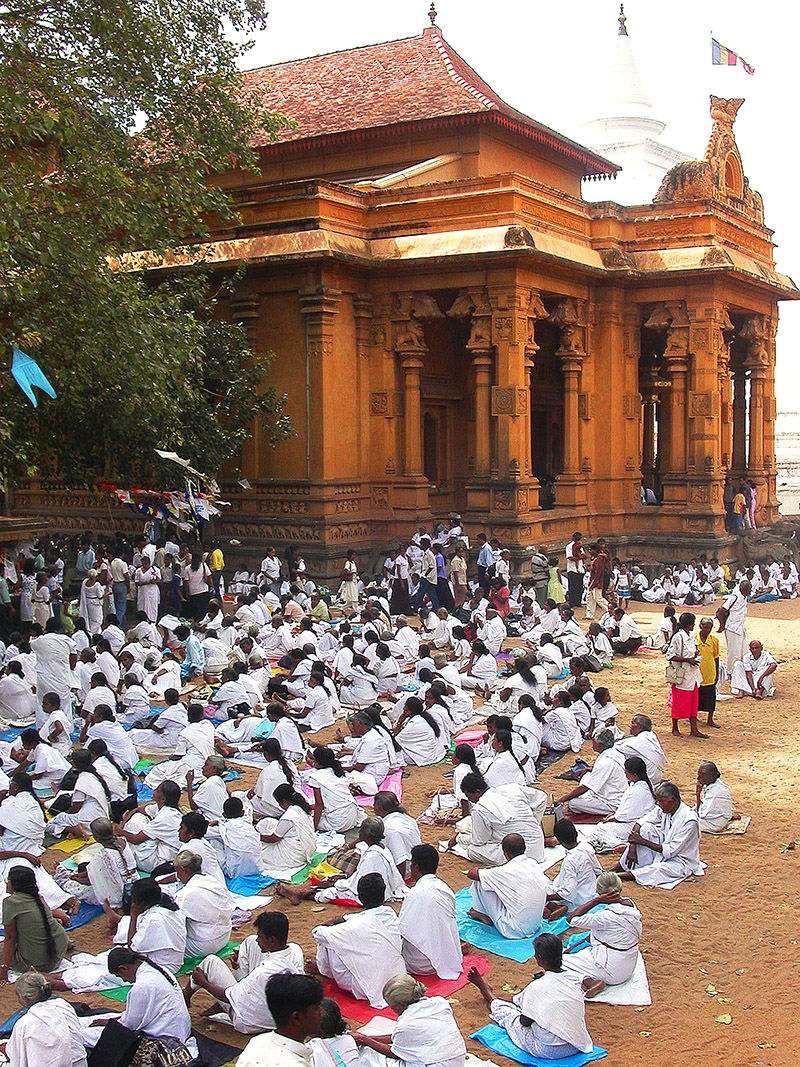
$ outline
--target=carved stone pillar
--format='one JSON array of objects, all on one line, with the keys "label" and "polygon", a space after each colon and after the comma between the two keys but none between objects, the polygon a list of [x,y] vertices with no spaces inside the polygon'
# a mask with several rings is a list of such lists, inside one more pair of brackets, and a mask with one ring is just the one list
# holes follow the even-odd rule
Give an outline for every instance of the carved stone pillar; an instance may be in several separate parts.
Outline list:
[{"label": "carved stone pillar", "polygon": [[581,371],[585,354],[581,328],[579,327],[577,307],[572,299],[566,299],[557,304],[549,318],[560,329],[560,339],[556,354],[560,361],[563,374],[564,394],[564,419],[563,472],[556,477],[556,505],[573,505],[585,502],[585,480],[582,476],[579,399]]},{"label": "carved stone pillar", "polygon": [[491,348],[483,349],[472,349],[472,359],[475,375],[475,479],[489,478],[491,466],[491,396],[494,360]]},{"label": "carved stone pillar", "polygon": [[395,315],[395,336],[394,349],[399,359],[401,379],[400,384],[403,400],[402,453],[402,485],[396,492],[396,504],[401,510],[412,512],[418,516],[429,512],[428,484],[423,474],[422,450],[421,395],[421,377],[427,350],[421,318],[417,311],[419,296],[412,294],[399,294],[397,300],[397,311]]},{"label": "carved stone pillar", "polygon": [[[532,423],[531,416],[532,406],[533,374],[535,367],[535,357],[539,347],[535,339],[536,323],[549,317],[538,291],[533,290],[528,310],[528,338],[524,349],[525,361],[525,385],[528,395],[528,412],[526,420],[525,468],[526,474],[532,474],[531,466],[532,454]],[[534,478],[532,480],[538,485],[538,479]]]},{"label": "carved stone pillar", "polygon": [[665,400],[667,409],[665,449],[661,453],[662,463],[661,467],[664,503],[683,507],[687,502],[687,379],[689,367],[689,321],[685,304],[662,305],[653,314],[648,322],[660,317],[664,324],[663,331],[666,335],[666,345],[663,357],[665,375],[670,384],[666,396],[662,398],[662,408]]},{"label": "carved stone pillar", "polygon": [[[232,319],[244,327],[249,345],[253,352],[257,352],[257,329],[260,312],[261,295],[251,293],[238,293],[231,299],[230,306]],[[251,438],[244,446],[242,456],[242,470],[245,477],[252,481],[256,481],[266,475],[264,450],[265,446],[262,419],[256,418],[253,422]]]},{"label": "carved stone pillar", "polygon": [[748,474],[763,477],[764,469],[764,397],[767,359],[764,344],[764,333],[762,321],[759,316],[752,316],[745,320],[739,335],[746,341],[747,351],[745,365],[750,374],[749,435]]},{"label": "carved stone pillar", "polygon": [[716,341],[718,382],[720,402],[720,455],[721,473],[723,477],[731,467],[733,458],[733,422],[732,379],[730,371],[730,343],[734,334],[734,326],[730,319],[727,309],[723,309],[717,322]]},{"label": "carved stone pillar", "polygon": [[[306,344],[308,360],[308,396],[306,413],[308,450],[307,475],[313,483],[321,483],[336,477],[336,456],[327,439],[327,422],[335,418],[335,413],[328,410],[327,398],[333,395],[336,370],[333,362],[334,346],[334,326],[341,296],[339,289],[321,285],[300,290],[300,308],[306,320]],[[313,397],[316,417],[312,417],[311,406]]]},{"label": "carved stone pillar", "polygon": [[363,482],[369,482],[371,451],[366,447],[369,434],[370,388],[368,363],[371,337],[372,298],[369,292],[358,292],[353,295],[352,300],[354,318],[357,360],[357,373],[356,384],[358,396],[358,451],[359,475]]},{"label": "carved stone pillar", "polygon": [[733,443],[732,468],[736,476],[740,477],[745,473],[747,465],[746,444],[747,409],[746,386],[746,371],[744,367],[736,367],[733,372]]},{"label": "carved stone pillar", "polygon": [[655,416],[657,396],[649,393],[643,396],[642,413],[643,417],[642,440],[642,460],[641,465],[643,481],[647,487],[655,489],[655,463],[656,459],[655,448]]}]

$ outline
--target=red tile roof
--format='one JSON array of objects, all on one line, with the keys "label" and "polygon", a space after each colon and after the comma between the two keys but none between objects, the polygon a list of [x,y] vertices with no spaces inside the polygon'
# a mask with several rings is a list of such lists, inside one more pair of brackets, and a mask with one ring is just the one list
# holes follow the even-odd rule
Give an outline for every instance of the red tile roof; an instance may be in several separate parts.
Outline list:
[{"label": "red tile roof", "polygon": [[297,129],[279,131],[277,145],[264,136],[256,146],[288,151],[311,147],[308,142],[331,138],[361,141],[387,133],[388,128],[404,124],[464,122],[495,122],[582,163],[585,175],[612,175],[620,168],[507,105],[444,40],[436,26],[415,37],[297,60],[244,72],[245,86],[262,91],[268,109],[285,115],[297,122]]}]

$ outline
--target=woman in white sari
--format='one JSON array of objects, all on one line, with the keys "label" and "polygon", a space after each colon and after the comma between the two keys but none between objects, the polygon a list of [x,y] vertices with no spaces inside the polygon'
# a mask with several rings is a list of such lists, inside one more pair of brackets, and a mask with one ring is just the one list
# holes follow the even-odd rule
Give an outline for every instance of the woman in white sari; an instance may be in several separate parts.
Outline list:
[{"label": "woman in white sari", "polygon": [[92,569],[88,573],[81,585],[79,608],[79,615],[85,619],[88,632],[93,635],[101,632],[103,625],[103,602],[105,595],[105,589],[98,579],[98,570]]},{"label": "woman in white sari", "polygon": [[107,785],[102,777],[94,767],[92,755],[87,749],[78,749],[73,752],[70,760],[73,766],[79,773],[71,795],[71,800],[69,808],[56,814],[47,826],[47,831],[50,836],[57,838],[66,834],[67,836],[89,838],[88,826],[95,818],[110,818],[111,795]]},{"label": "woman in white sari", "polygon": [[316,832],[311,809],[305,799],[288,784],[278,786],[273,796],[283,812],[279,820],[263,819],[257,826],[262,842],[262,854],[265,867],[270,870],[304,867],[311,862],[316,849]]},{"label": "woman in white sari", "polygon": [[352,1036],[361,1049],[360,1062],[362,1067],[388,1067],[398,1063],[414,1067],[463,1067],[466,1056],[466,1046],[453,1016],[452,1008],[446,999],[438,996],[428,997],[426,987],[409,974],[397,974],[383,986],[383,997],[390,1008],[397,1013],[398,1019],[391,1037],[373,1037],[357,1032]]},{"label": "woman in white sari", "polygon": [[492,741],[493,754],[491,758],[480,761],[479,768],[488,786],[495,787],[509,784],[526,785],[526,775],[513,751],[512,735],[508,730],[497,730]]},{"label": "woman in white sari", "polygon": [[[249,801],[255,814],[277,819],[284,813],[274,797],[274,790],[281,785],[290,785],[295,791],[300,789],[300,777],[294,765],[284,756],[279,739],[270,736],[259,746],[267,764],[260,773],[255,787],[247,792],[246,797]],[[244,800],[244,793],[238,795]]]},{"label": "woman in white sari", "polygon": [[444,734],[439,724],[425,709],[422,701],[417,697],[410,697],[405,703],[404,709],[393,731],[393,735],[407,764],[426,766],[437,764],[444,758],[449,740]]},{"label": "woman in white sari", "polygon": [[307,785],[311,788],[314,799],[313,817],[317,829],[322,832],[329,831],[340,833],[345,833],[359,825],[365,816],[364,809],[358,805],[350,789],[347,773],[332,751],[326,747],[320,746],[309,753],[308,760],[309,771],[303,776]]},{"label": "woman in white sari", "polygon": [[93,905],[103,904],[105,900],[114,908],[121,906],[125,888],[137,878],[136,862],[130,847],[124,840],[114,835],[112,822],[105,819],[95,819],[89,827],[99,848],[87,863],[74,870],[67,868],[62,862],[57,868],[55,874],[56,880],[62,889],[78,899]]},{"label": "woman in white sari", "polygon": [[646,765],[640,757],[632,756],[625,759],[624,768],[628,785],[622,798],[614,813],[595,826],[586,828],[589,841],[597,852],[609,852],[626,843],[633,826],[655,809],[655,800],[652,786],[648,778]]}]

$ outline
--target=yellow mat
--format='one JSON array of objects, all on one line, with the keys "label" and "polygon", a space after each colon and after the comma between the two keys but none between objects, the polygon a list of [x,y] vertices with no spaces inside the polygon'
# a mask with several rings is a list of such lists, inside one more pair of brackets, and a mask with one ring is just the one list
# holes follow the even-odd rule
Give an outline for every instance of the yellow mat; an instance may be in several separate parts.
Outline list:
[{"label": "yellow mat", "polygon": [[85,847],[86,845],[94,842],[94,838],[90,837],[88,841],[78,838],[71,838],[69,837],[52,843],[48,846],[48,850],[54,850],[62,852],[69,855]]}]

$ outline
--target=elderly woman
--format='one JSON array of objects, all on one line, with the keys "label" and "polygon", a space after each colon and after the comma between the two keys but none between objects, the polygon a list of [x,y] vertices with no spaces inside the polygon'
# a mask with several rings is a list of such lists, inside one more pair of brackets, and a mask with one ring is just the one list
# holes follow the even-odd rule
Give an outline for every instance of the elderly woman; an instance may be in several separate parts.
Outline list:
[{"label": "elderly woman", "polygon": [[[564,960],[564,972],[580,984],[587,999],[594,997],[608,985],[620,985],[632,977],[639,957],[638,947],[642,932],[642,916],[632,900],[622,897],[622,881],[613,871],[600,874],[596,882],[597,896],[570,912],[566,918],[572,927],[589,930],[589,934],[566,950],[569,954]],[[590,914],[599,905],[606,906]]]},{"label": "elderly woman", "polygon": [[451,1006],[446,999],[438,996],[427,997],[425,986],[407,974],[396,974],[383,986],[383,997],[388,1005],[399,1017],[392,1036],[370,1037],[357,1032],[352,1036],[362,1050],[360,1060],[362,1067],[385,1065],[387,1056],[414,1067],[464,1067],[466,1052],[465,1043],[454,1019]]},{"label": "elderly woman", "polygon": [[186,954],[192,956],[204,956],[214,954],[227,945],[231,934],[233,904],[226,887],[211,875],[202,875],[202,857],[193,851],[181,850],[174,858],[175,873],[182,887],[175,893],[175,900],[186,922]]},{"label": "elderly woman", "polygon": [[696,618],[692,613],[684,612],[679,619],[678,627],[665,653],[668,663],[666,670],[666,679],[672,689],[670,697],[672,724],[672,733],[676,735],[680,733],[678,724],[681,719],[689,719],[691,736],[702,738],[709,736],[699,732],[697,722],[699,699],[699,687],[703,680],[700,668],[700,656],[696,640],[693,635]]},{"label": "elderly woman", "polygon": [[5,1051],[11,1067],[38,1067],[45,1064],[49,1067],[86,1067],[87,1060],[80,1023],[72,1005],[65,1000],[53,997],[50,982],[41,974],[30,972],[20,976],[15,985],[16,996],[25,1014],[15,1024]]},{"label": "elderly woman", "polygon": [[99,848],[87,863],[79,865],[77,870],[66,867],[62,862],[56,869],[55,878],[63,890],[80,900],[96,905],[106,901],[113,907],[119,907],[122,902],[124,890],[137,876],[136,862],[130,846],[125,840],[114,835],[113,825],[109,819],[94,819],[90,825],[91,833]]}]

